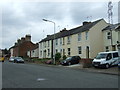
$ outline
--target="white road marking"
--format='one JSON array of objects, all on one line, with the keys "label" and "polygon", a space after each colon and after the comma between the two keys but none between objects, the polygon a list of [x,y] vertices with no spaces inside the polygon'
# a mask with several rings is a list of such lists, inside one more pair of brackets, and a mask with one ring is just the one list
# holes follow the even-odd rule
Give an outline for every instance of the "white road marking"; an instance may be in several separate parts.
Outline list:
[{"label": "white road marking", "polygon": [[44,78],[39,78],[37,79],[38,83],[39,81],[43,81],[47,79]]}]

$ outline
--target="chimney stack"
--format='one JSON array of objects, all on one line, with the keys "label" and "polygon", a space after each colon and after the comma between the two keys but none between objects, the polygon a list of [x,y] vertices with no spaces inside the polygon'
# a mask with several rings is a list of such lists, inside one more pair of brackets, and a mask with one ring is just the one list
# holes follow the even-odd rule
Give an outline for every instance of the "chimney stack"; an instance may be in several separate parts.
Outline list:
[{"label": "chimney stack", "polygon": [[15,42],[14,46],[18,45],[17,44],[17,42]]},{"label": "chimney stack", "polygon": [[17,41],[17,44],[20,44],[21,40],[19,38]]},{"label": "chimney stack", "polygon": [[22,43],[26,40],[25,39],[23,36],[21,39],[21,43]]},{"label": "chimney stack", "polygon": [[83,24],[83,26],[91,23],[91,22],[84,21]]},{"label": "chimney stack", "polygon": [[25,41],[31,41],[31,35],[26,35],[25,37]]}]

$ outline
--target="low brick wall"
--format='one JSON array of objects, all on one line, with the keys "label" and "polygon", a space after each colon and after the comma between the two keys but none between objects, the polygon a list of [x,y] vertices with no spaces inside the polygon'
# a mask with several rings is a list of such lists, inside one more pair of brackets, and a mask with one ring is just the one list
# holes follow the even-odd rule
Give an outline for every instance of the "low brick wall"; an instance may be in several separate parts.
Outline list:
[{"label": "low brick wall", "polygon": [[83,66],[83,68],[87,68],[92,67],[92,63],[93,59],[85,58],[81,58],[80,62]]}]

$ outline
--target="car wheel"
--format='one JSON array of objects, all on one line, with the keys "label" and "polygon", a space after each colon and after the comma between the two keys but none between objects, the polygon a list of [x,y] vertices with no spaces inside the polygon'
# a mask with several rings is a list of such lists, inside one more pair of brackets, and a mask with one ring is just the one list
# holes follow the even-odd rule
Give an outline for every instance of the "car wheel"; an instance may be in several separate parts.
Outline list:
[{"label": "car wheel", "polygon": [[105,68],[109,68],[109,64],[107,64],[106,63]]},{"label": "car wheel", "polygon": [[71,62],[69,62],[68,65],[71,65]]}]

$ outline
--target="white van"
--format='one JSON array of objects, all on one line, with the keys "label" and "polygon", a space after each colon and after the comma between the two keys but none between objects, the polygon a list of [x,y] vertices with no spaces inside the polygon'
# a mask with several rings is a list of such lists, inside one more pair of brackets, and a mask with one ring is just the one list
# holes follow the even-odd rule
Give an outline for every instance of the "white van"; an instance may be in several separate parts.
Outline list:
[{"label": "white van", "polygon": [[119,58],[118,51],[112,51],[108,52],[102,52],[98,53],[98,54],[92,62],[92,65],[95,67],[102,67],[109,68],[109,67],[114,65],[118,65],[119,61],[120,61]]}]

